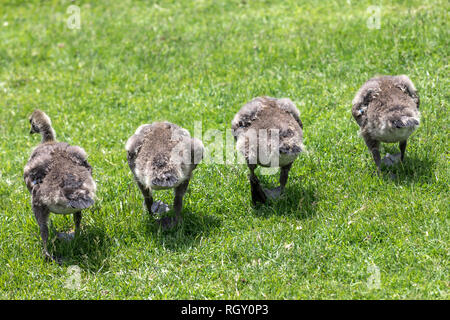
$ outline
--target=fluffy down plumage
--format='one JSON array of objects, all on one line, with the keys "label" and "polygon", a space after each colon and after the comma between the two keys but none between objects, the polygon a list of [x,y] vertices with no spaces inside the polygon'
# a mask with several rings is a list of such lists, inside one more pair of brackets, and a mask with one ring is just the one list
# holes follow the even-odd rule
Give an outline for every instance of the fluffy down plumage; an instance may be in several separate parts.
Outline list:
[{"label": "fluffy down plumage", "polygon": [[302,141],[303,137],[303,126],[299,116],[299,112],[292,101],[286,98],[280,99],[268,97],[257,97],[243,106],[240,111],[236,114],[232,122],[233,133],[236,140],[236,148],[245,158],[248,163],[252,164],[256,164],[267,167],[272,166],[279,166],[281,167],[293,162],[304,148]]},{"label": "fluffy down plumage", "polygon": [[66,143],[49,143],[38,146],[33,152],[24,170],[24,179],[28,189],[32,193],[34,202],[47,206],[51,212],[62,214],[72,213],[89,207],[94,204],[96,186],[92,176],[92,169],[87,161],[85,151],[79,147],[75,146],[71,146]]},{"label": "fluffy down plumage", "polygon": [[420,122],[419,103],[419,97],[415,88],[410,79],[406,75],[400,76],[384,76],[372,78],[363,85],[356,95],[353,101],[352,114],[361,129],[361,135],[370,139],[388,143],[404,141],[418,126]]},{"label": "fluffy down plumage", "polygon": [[167,122],[155,122],[157,123],[143,125],[139,127],[134,135],[130,137],[126,144],[127,155],[130,168],[138,181],[149,189],[156,190],[161,189],[174,188],[189,179],[196,166],[202,159],[204,147],[200,140],[191,138],[188,131],[174,124]]}]

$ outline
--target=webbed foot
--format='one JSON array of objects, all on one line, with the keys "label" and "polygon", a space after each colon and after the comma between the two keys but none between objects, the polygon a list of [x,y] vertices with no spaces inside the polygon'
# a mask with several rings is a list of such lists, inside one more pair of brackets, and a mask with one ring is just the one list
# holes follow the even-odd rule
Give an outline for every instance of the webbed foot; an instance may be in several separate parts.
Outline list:
[{"label": "webbed foot", "polygon": [[155,214],[162,214],[168,212],[170,209],[169,205],[159,200],[153,203],[151,207],[151,212]]},{"label": "webbed foot", "polygon": [[382,160],[383,163],[387,166],[391,166],[397,163],[401,160],[401,153],[399,153],[392,155],[388,153],[387,153],[385,157]]},{"label": "webbed foot", "polygon": [[278,187],[271,189],[262,188],[267,197],[271,199],[278,199],[281,195],[282,194],[281,190],[281,186],[278,186]]}]

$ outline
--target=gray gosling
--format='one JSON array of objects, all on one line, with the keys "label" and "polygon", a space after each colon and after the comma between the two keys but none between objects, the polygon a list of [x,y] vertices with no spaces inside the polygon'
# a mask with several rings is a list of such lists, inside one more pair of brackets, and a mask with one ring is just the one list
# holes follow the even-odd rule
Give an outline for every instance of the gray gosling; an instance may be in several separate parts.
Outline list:
[{"label": "gray gosling", "polygon": [[35,110],[29,118],[31,127],[30,134],[39,133],[42,137],[42,141],[32,152],[27,164],[24,169],[24,180],[31,195],[31,206],[40,229],[40,234],[43,242],[44,254],[47,259],[59,261],[50,255],[47,249],[48,233],[48,220],[50,211],[57,214],[73,214],[75,226],[75,234],[79,234],[82,215],[80,211],[94,205],[96,185],[92,177],[92,169],[87,160],[87,154],[82,148],[62,142],[56,142],[55,133],[52,127],[50,118],[41,110]]},{"label": "gray gosling", "polygon": [[[201,141],[191,137],[188,131],[174,124],[167,122],[156,122],[154,123],[141,125],[137,130],[134,135],[129,138],[126,144],[127,156],[129,166],[140,189],[144,197],[145,204],[149,213],[159,213],[168,211],[168,206],[158,201],[153,204],[153,190],[170,189],[174,189],[174,202],[173,206],[175,213],[175,217],[164,217],[157,220],[160,225],[165,229],[171,228],[179,224],[182,220],[182,202],[194,169],[203,157],[204,148]],[[167,210],[161,211],[162,204]]]},{"label": "gray gosling", "polygon": [[[249,178],[250,182],[252,201],[255,206],[257,202],[266,203],[267,197],[276,198],[283,194],[288,178],[289,172],[294,161],[304,149],[303,142],[303,126],[299,116],[299,112],[294,103],[288,98],[279,99],[268,97],[257,97],[243,106],[232,121],[233,134],[236,141],[236,148],[244,157],[250,172]],[[257,165],[265,167],[280,167],[280,186],[274,189],[270,190],[262,188],[255,172]]]},{"label": "gray gosling", "polygon": [[[377,169],[378,176],[381,174],[381,161],[379,149],[380,142],[391,143],[399,142],[400,154],[400,158],[403,163],[407,142],[407,140],[414,130],[419,126],[420,120],[419,106],[420,102],[416,89],[410,79],[405,75],[398,76],[382,76],[373,78],[367,81],[359,90],[352,103],[352,115],[360,127],[360,133],[373,156]],[[395,162],[395,157],[388,154],[384,160],[387,164]]]}]

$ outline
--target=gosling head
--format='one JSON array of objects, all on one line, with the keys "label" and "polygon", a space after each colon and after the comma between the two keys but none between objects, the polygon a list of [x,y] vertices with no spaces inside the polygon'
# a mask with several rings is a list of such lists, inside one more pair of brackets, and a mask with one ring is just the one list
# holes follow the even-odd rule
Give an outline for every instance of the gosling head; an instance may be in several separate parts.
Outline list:
[{"label": "gosling head", "polygon": [[42,111],[37,109],[31,115],[29,119],[30,125],[31,125],[30,134],[39,133],[42,135],[42,142],[47,142],[55,140],[55,133],[51,125],[51,121],[49,117]]}]

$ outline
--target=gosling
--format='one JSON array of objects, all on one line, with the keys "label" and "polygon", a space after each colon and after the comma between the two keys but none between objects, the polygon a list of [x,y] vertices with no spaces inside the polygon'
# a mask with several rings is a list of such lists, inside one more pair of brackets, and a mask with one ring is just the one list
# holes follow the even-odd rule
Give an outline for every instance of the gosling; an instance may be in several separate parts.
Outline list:
[{"label": "gosling", "polygon": [[44,254],[47,259],[58,261],[60,260],[50,255],[47,249],[48,233],[48,220],[50,211],[57,214],[73,214],[75,226],[75,234],[79,234],[82,215],[80,211],[94,205],[96,185],[92,177],[92,168],[87,161],[87,154],[82,148],[55,141],[55,132],[52,127],[50,118],[41,110],[35,110],[29,118],[31,127],[30,134],[39,133],[42,137],[42,141],[32,152],[27,164],[24,169],[24,180],[31,195],[31,205],[38,225],[40,229],[40,234],[43,242]]},{"label": "gosling", "polygon": [[[419,125],[420,121],[419,105],[420,101],[417,91],[410,79],[405,75],[398,76],[382,76],[373,78],[367,81],[358,91],[352,103],[352,115],[360,127],[360,133],[373,157],[375,163],[377,167],[377,174],[381,175],[381,159],[379,150],[380,142],[391,143],[399,143],[401,161],[403,162],[408,138],[416,129]],[[396,156],[387,155],[384,159],[387,163],[391,162],[395,162]]]},{"label": "gosling", "polygon": [[182,222],[182,202],[194,170],[203,157],[204,147],[199,139],[191,138],[188,131],[174,124],[167,122],[154,122],[156,123],[140,125],[134,135],[129,138],[126,145],[128,164],[143,195],[145,204],[149,213],[160,213],[169,210],[167,205],[158,201],[153,204],[153,190],[174,189],[174,200],[173,207],[176,217],[164,217],[156,220],[165,230],[174,227]]},{"label": "gosling", "polygon": [[[232,121],[232,125],[233,135],[236,141],[236,148],[244,157],[250,172],[249,178],[251,189],[252,202],[255,206],[258,202],[265,203],[268,197],[272,198],[276,198],[283,194],[293,162],[304,149],[303,142],[303,125],[301,121],[299,112],[295,105],[290,99],[286,98],[279,99],[268,97],[257,97],[243,106],[241,110],[237,113]],[[279,183],[280,181],[280,186],[271,190],[263,189],[255,173],[257,165],[265,167],[281,167]]]}]

